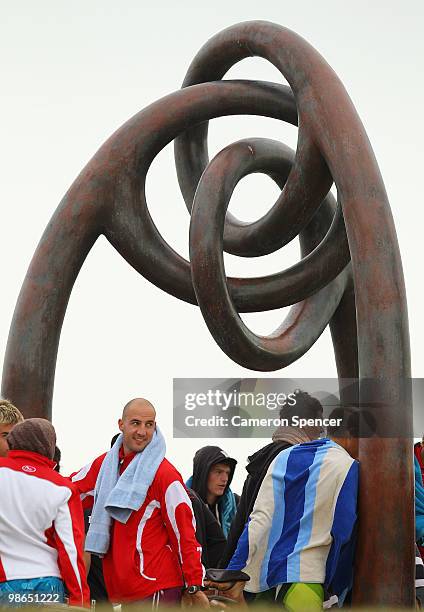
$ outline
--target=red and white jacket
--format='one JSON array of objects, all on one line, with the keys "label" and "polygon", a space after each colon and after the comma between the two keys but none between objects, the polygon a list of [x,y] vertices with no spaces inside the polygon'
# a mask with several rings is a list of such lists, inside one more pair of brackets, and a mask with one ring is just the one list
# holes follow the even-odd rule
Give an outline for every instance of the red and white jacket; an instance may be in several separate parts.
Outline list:
[{"label": "red and white jacket", "polygon": [[90,600],[83,557],[84,533],[84,522],[81,502],[77,491],[70,481],[54,471],[54,462],[39,454],[25,451],[9,451],[8,456],[0,459],[0,582],[17,579],[26,579],[53,576],[63,579],[69,594],[71,604],[80,606],[89,605]]},{"label": "red and white jacket", "polygon": [[[103,560],[103,571],[106,586],[110,600],[116,602],[127,602],[140,600],[150,596],[159,590],[187,585],[202,585],[204,572],[201,562],[201,547],[195,538],[195,521],[191,504],[181,476],[172,464],[164,459],[160,465],[140,509],[132,512],[126,524],[116,521],[112,522],[111,545]],[[99,471],[106,454],[103,454],[71,477],[84,499],[85,507],[91,501]],[[124,458],[121,450],[120,474],[134,457],[136,453],[131,453]]]}]

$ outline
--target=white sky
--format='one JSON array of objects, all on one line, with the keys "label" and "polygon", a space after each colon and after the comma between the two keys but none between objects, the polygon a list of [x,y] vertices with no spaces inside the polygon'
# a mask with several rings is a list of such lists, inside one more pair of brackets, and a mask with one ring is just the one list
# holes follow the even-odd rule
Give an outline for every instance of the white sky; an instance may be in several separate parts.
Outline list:
[{"label": "white sky", "polygon": [[[1,145],[2,298],[0,308],[0,355],[3,360],[9,326],[21,283],[42,232],[66,190],[106,138],[135,112],[179,87],[192,58],[205,41],[221,29],[239,21],[262,18],[285,25],[305,37],[329,62],[345,85],[366,128],[384,178],[396,223],[407,286],[414,376],[424,376],[422,304],[422,230],[424,218],[421,191],[424,93],[422,74],[424,10],[422,1],[286,2],[275,0],[199,3],[195,1],[150,3],[132,0],[120,3],[109,1],[18,0],[13,3],[1,2],[0,53],[2,60]],[[172,440],[172,377],[239,377],[256,375],[231,362],[214,343],[197,308],[174,299],[143,280],[102,237],[91,251],[72,293],[61,337],[54,396],[54,420],[63,454],[63,474],[75,469],[107,448],[123,403],[138,394],[151,399],[158,409],[158,420],[168,440],[168,456],[186,477],[190,474],[192,457],[202,440]],[[158,228],[173,247],[187,258],[189,218],[178,189],[171,146],[155,160],[148,177],[148,203]],[[250,117],[217,119],[210,128],[211,155],[232,141],[249,136],[267,136],[280,139],[295,148],[296,129],[271,120]],[[244,180],[235,193],[230,209],[245,220],[259,218],[277,197],[277,189],[267,177],[257,175]],[[280,374],[287,377],[328,377],[336,374],[329,333],[325,333],[306,356]],[[277,253],[254,261],[226,257],[228,274],[250,276],[275,272],[295,262],[298,252],[296,243]],[[249,59],[232,69],[228,76],[281,81],[280,74],[263,60]],[[282,321],[281,310],[244,317],[256,332],[269,333]],[[233,440],[223,446],[244,465],[246,456],[261,446],[261,441]],[[245,474],[239,468],[234,487],[239,490]]]}]

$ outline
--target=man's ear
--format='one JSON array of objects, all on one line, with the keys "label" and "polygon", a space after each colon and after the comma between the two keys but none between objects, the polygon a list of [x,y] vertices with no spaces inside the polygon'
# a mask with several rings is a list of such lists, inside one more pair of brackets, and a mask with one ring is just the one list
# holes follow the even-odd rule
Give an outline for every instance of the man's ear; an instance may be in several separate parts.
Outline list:
[{"label": "man's ear", "polygon": [[121,432],[123,431],[123,421],[124,420],[120,419],[118,421],[118,426]]}]

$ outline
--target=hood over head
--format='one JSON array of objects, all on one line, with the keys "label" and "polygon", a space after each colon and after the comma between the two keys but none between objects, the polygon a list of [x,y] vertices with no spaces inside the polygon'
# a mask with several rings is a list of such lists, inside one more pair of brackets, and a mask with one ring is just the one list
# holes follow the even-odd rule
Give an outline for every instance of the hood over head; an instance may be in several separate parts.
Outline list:
[{"label": "hood over head", "polygon": [[207,482],[210,469],[214,464],[223,463],[229,465],[231,471],[230,472],[226,490],[228,489],[232,481],[237,461],[233,458],[229,457],[227,453],[217,446],[205,446],[198,450],[195,455],[193,461],[193,475],[190,484],[191,488],[196,492],[205,503],[207,503]]}]

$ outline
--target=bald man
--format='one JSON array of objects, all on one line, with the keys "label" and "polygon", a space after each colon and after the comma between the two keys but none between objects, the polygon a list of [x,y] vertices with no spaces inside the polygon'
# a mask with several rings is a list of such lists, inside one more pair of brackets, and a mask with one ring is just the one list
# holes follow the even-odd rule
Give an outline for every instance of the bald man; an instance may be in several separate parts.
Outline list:
[{"label": "bald man", "polygon": [[103,572],[109,599],[115,603],[128,604],[152,602],[155,606],[179,603],[183,595],[187,605],[208,607],[208,600],[202,591],[203,569],[201,562],[201,548],[196,539],[192,506],[180,474],[165,458],[165,442],[156,422],[156,412],[152,404],[144,398],[136,398],[126,404],[118,423],[121,434],[109,452],[102,455],[70,477],[78,488],[85,508],[94,503],[85,550],[103,557]]}]

